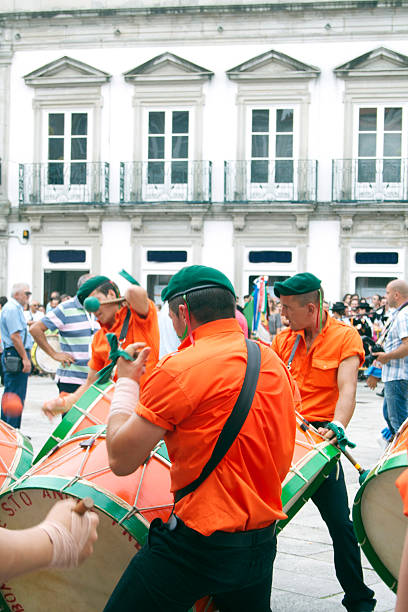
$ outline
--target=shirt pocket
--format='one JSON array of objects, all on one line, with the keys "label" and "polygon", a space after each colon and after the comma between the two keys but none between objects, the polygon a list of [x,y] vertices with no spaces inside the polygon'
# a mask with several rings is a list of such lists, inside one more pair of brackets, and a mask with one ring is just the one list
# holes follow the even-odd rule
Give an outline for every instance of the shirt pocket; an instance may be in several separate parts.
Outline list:
[{"label": "shirt pocket", "polygon": [[313,386],[317,388],[329,388],[337,385],[337,378],[338,362],[334,360],[318,358],[312,358],[311,378]]}]

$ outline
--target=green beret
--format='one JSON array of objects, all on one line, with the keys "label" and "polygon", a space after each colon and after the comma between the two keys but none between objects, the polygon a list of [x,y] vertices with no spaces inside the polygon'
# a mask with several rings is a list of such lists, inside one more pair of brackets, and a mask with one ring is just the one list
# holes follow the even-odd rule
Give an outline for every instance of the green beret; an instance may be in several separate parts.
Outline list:
[{"label": "green beret", "polygon": [[162,291],[161,295],[162,301],[169,301],[176,297],[202,289],[212,287],[221,287],[228,290],[235,298],[235,291],[230,281],[223,273],[216,269],[210,267],[199,265],[193,265],[181,269],[172,277],[169,283]]},{"label": "green beret", "polygon": [[92,277],[83,283],[77,292],[77,297],[81,304],[83,304],[84,300],[96,289],[100,286],[107,282],[110,282],[110,279],[108,277],[99,275],[101,276],[96,276]]},{"label": "green beret", "polygon": [[274,292],[277,297],[281,295],[287,296],[304,294],[320,289],[322,281],[312,274],[306,272],[304,273],[300,273],[293,276],[283,282],[274,282]]}]

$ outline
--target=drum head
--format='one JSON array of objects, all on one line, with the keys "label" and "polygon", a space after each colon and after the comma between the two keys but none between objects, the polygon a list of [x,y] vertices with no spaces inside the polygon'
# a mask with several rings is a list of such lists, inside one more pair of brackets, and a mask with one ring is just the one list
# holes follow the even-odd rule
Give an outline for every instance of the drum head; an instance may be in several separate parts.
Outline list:
[{"label": "drum head", "polygon": [[390,589],[396,592],[398,584],[398,576],[402,552],[407,526],[407,520],[403,511],[403,504],[395,482],[399,476],[407,467],[407,455],[405,451],[391,456],[379,467],[372,470],[358,491],[353,506],[353,523],[358,541],[373,568]]},{"label": "drum head", "polygon": [[[45,374],[56,374],[57,370],[61,363],[55,360],[42,349],[38,344],[34,344],[31,353],[32,359],[35,366]],[[58,335],[47,335],[46,337],[48,342],[52,347],[55,351],[60,351],[60,344]]]}]

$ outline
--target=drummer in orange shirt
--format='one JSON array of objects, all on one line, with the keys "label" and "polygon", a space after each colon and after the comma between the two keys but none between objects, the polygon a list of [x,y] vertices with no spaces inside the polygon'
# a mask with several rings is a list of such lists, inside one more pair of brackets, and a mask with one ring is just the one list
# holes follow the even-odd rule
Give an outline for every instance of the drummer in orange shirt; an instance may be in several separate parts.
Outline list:
[{"label": "drummer in orange shirt", "polygon": [[[274,338],[272,347],[289,368],[298,385],[302,400],[301,414],[318,429],[321,434],[331,438],[334,434],[327,426],[331,422],[344,431],[354,413],[358,368],[364,361],[364,350],[360,336],[354,328],[329,316],[328,312],[323,309],[323,292],[320,279],[309,273],[301,273],[273,286],[275,295],[280,298],[282,313],[289,321],[289,327]],[[339,474],[335,468],[312,497],[329,530],[333,543],[335,568],[337,577],[345,593],[342,604],[350,612],[371,612],[375,607],[374,592],[364,584],[359,548],[349,516],[347,492],[342,467],[339,463]]]},{"label": "drummer in orange shirt", "polygon": [[[183,340],[177,352],[163,358],[145,384],[138,401],[140,374],[148,349],[143,349],[134,363],[120,359],[118,363],[118,380],[108,422],[107,443],[111,468],[118,475],[130,474],[140,466],[160,439],[164,437],[172,463],[171,487],[175,495],[175,512],[165,524],[158,518],[151,523],[147,544],[134,558],[122,577],[106,607],[105,612],[127,611],[150,612],[158,610],[187,612],[198,599],[211,594],[220,610],[270,612],[272,572],[276,549],[275,522],[284,517],[281,501],[281,483],[289,469],[294,447],[295,427],[294,399],[295,385],[283,364],[268,347],[249,341],[247,347],[243,332],[235,318],[235,292],[228,278],[217,270],[203,266],[190,266],[178,272],[163,291],[162,298],[169,301],[169,312],[176,332]],[[231,437],[232,444],[220,454],[204,478],[195,483],[223,436],[225,423],[235,417],[235,407],[246,377],[253,385],[253,394],[243,404],[250,411]],[[253,369],[252,350],[261,364]]]},{"label": "drummer in orange shirt", "polygon": [[110,333],[116,334],[118,340],[123,336],[122,348],[126,348],[129,344],[140,343],[148,345],[151,349],[146,364],[146,373],[141,379],[141,386],[155,366],[159,358],[159,332],[157,314],[157,310],[154,304],[148,297],[146,290],[138,285],[131,285],[125,293],[123,303],[118,303],[117,299],[120,295],[117,285],[106,276],[96,276],[91,278],[82,285],[77,293],[78,299],[82,304],[88,296],[95,296],[99,301],[100,305],[95,315],[101,327],[95,334],[92,340],[91,351],[91,358],[88,364],[89,370],[86,382],[73,393],[47,401],[43,404],[43,411],[50,418],[57,414],[66,413],[86,390],[97,380],[99,371],[110,363],[109,354],[111,349],[105,334]]}]

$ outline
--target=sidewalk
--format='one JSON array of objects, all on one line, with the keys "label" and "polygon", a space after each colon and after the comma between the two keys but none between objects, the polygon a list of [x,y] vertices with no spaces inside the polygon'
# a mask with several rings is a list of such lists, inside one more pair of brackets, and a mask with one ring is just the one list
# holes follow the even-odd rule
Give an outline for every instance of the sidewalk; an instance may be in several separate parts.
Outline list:
[{"label": "sidewalk", "polygon": [[[275,561],[272,600],[272,607],[275,612],[341,612],[346,610],[341,604],[343,594],[335,576],[329,533],[312,502],[308,502],[283,531],[278,539],[278,553]],[[381,408],[383,400],[359,382],[356,411],[348,431],[350,439],[358,444],[353,453],[357,460],[366,468],[373,466],[378,460],[382,452],[377,440],[384,425]],[[29,385],[22,423],[22,432],[30,436],[36,453],[58,423],[58,418],[52,424],[43,416],[40,409],[43,401],[58,394],[56,386],[50,378],[37,376],[29,378]],[[363,556],[363,564],[366,582],[376,593],[377,602],[376,612],[388,612],[394,609],[395,597],[380,579]],[[358,488],[358,472],[343,458],[343,462],[351,505]]]}]

